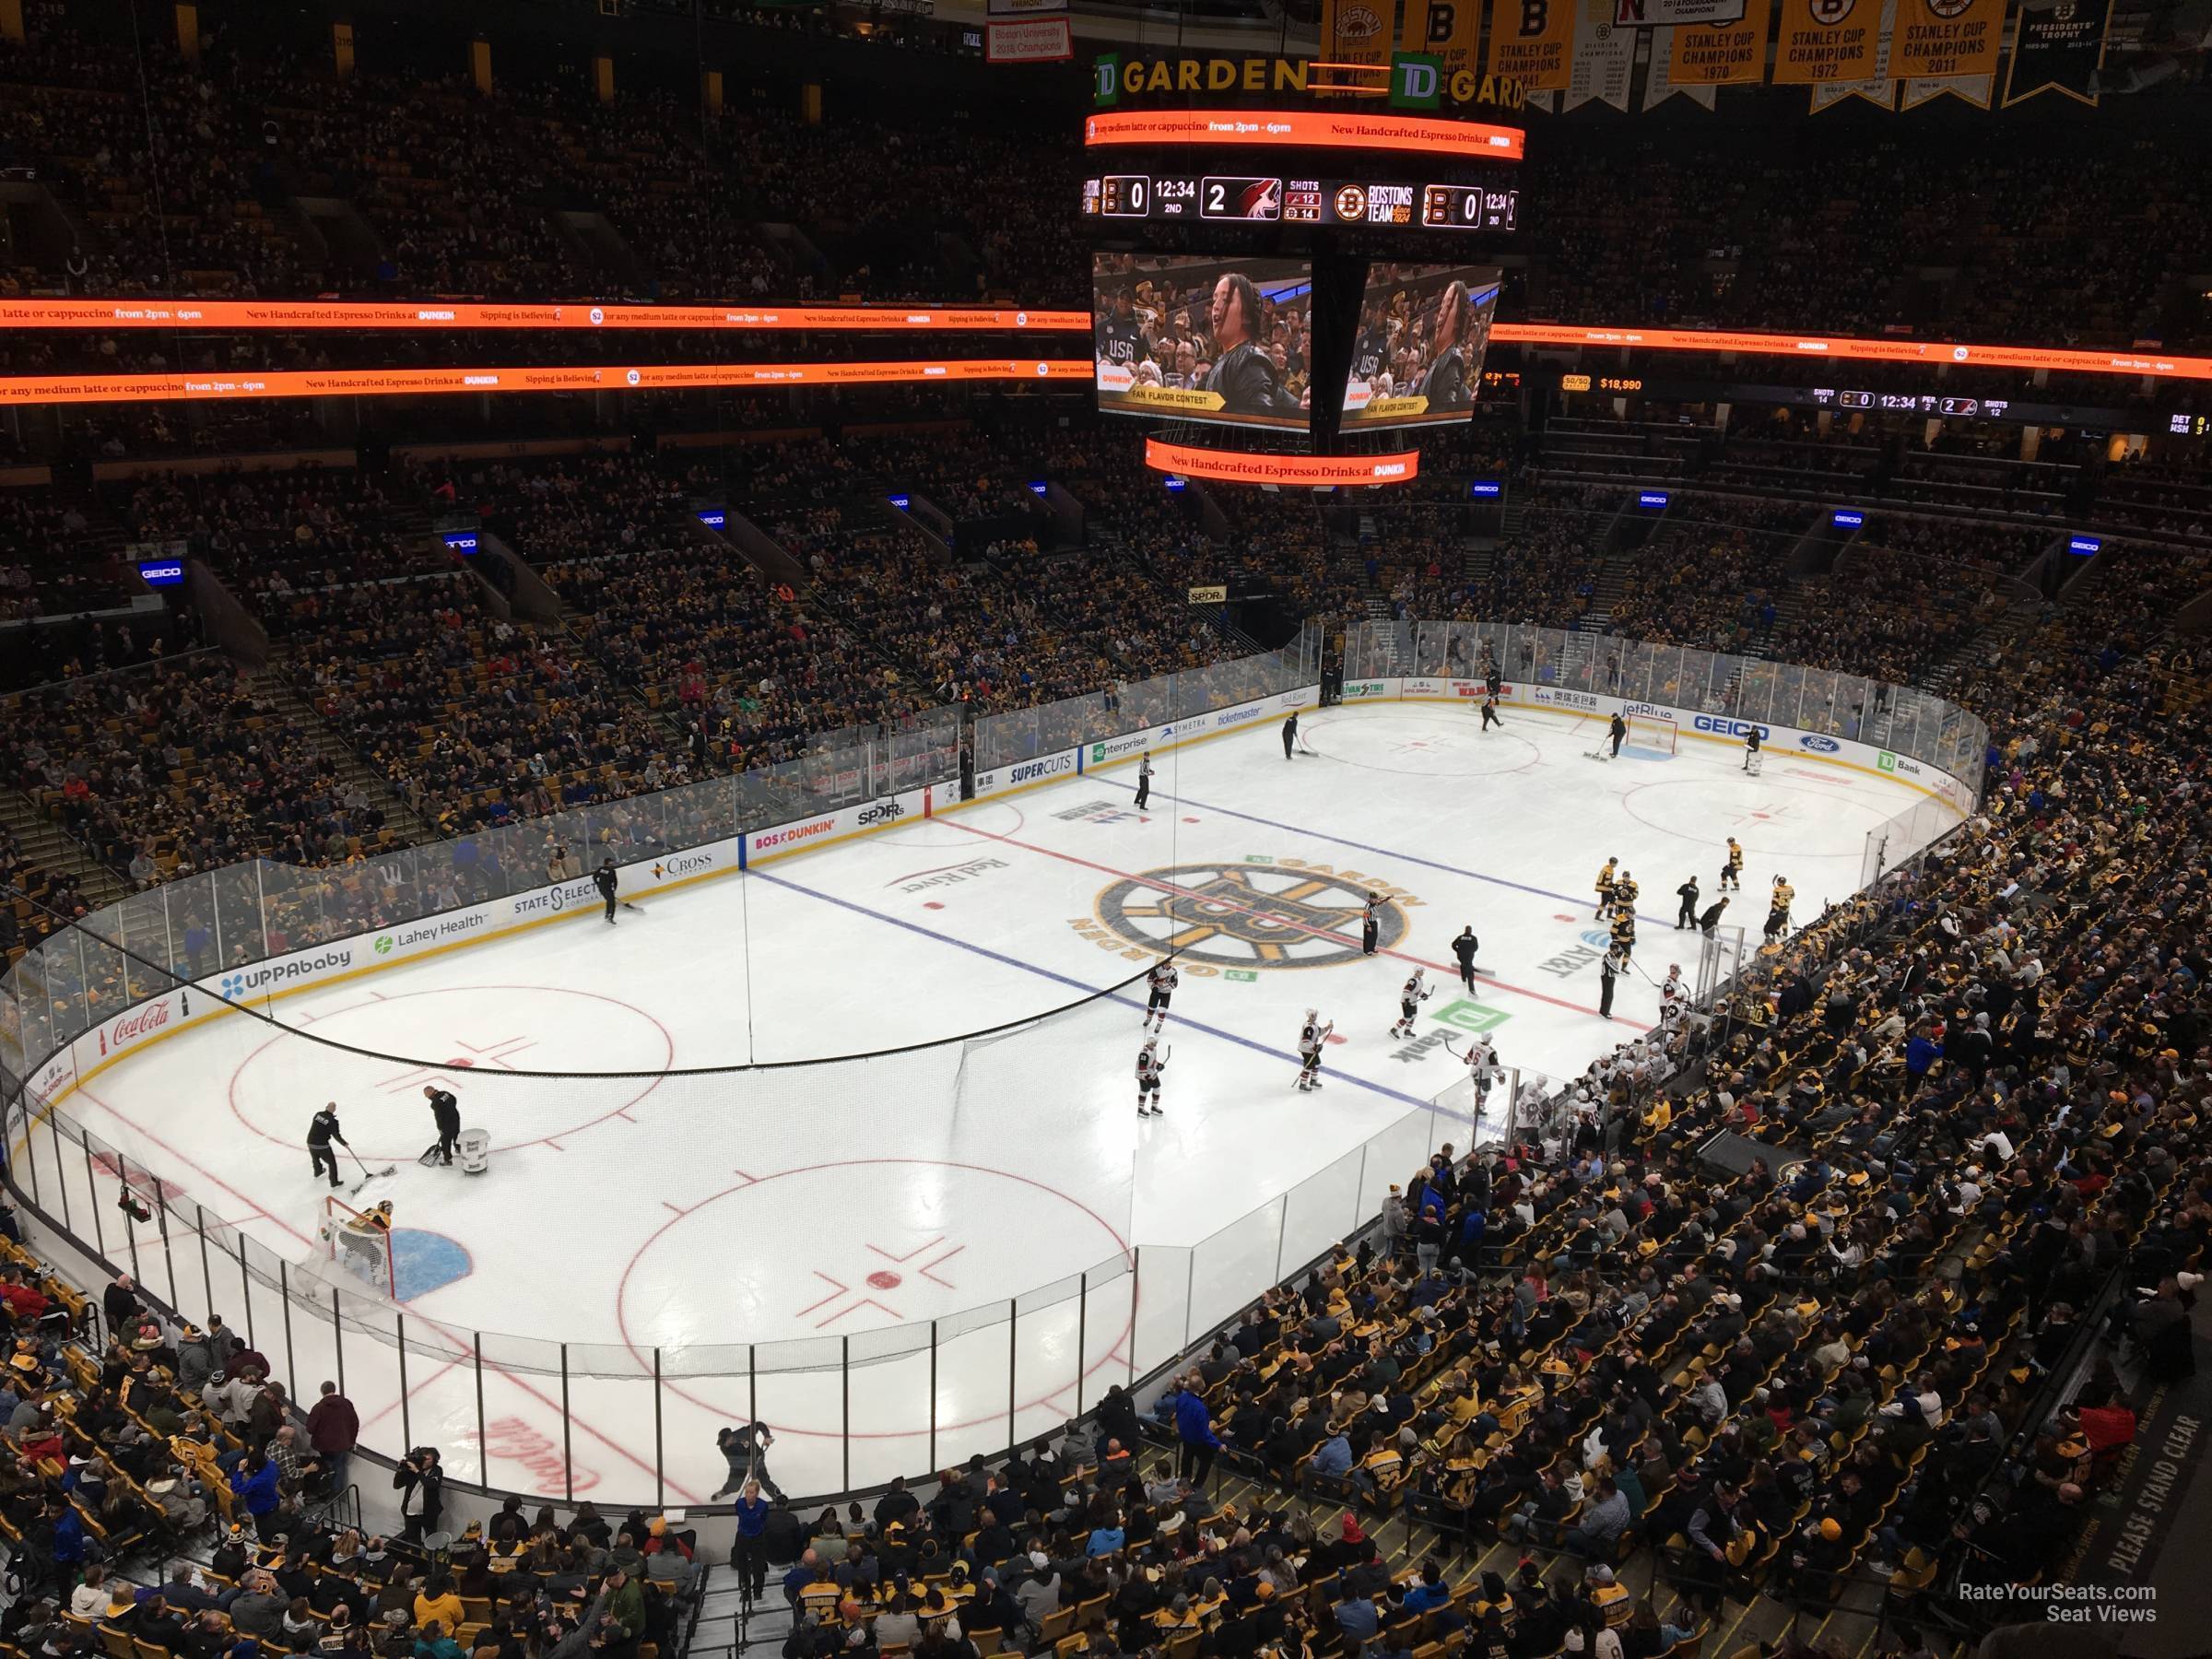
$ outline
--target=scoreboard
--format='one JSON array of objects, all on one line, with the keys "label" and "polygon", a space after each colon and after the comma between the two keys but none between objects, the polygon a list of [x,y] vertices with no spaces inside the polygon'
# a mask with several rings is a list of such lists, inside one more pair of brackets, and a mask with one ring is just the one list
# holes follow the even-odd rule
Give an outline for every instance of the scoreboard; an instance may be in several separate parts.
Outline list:
[{"label": "scoreboard", "polygon": [[1475,184],[1255,175],[1153,174],[1111,173],[1083,181],[1081,214],[1086,220],[1181,220],[1511,232],[1516,226],[1518,191]]}]

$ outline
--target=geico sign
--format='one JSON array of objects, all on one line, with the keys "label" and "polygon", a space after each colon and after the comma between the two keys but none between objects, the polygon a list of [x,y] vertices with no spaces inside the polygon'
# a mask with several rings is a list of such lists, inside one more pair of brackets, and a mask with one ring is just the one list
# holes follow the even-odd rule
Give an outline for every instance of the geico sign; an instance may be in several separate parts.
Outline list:
[{"label": "geico sign", "polygon": [[1699,714],[1692,718],[1695,729],[1731,737],[1740,737],[1755,729],[1763,741],[1771,735],[1769,729],[1756,723],[1741,721],[1725,717]]},{"label": "geico sign", "polygon": [[1009,784],[1016,784],[1072,771],[1075,763],[1072,754],[1063,753],[1050,757],[1019,764],[1008,769],[1006,775]]}]

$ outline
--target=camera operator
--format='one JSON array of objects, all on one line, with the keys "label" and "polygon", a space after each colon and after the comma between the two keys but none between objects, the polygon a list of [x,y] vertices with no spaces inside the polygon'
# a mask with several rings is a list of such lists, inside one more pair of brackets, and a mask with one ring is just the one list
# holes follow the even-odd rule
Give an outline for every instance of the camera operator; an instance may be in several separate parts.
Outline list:
[{"label": "camera operator", "polygon": [[436,1531],[441,1513],[444,1476],[436,1448],[415,1448],[396,1465],[392,1487],[401,1492],[400,1508],[404,1523],[403,1537],[419,1545],[426,1532]]}]

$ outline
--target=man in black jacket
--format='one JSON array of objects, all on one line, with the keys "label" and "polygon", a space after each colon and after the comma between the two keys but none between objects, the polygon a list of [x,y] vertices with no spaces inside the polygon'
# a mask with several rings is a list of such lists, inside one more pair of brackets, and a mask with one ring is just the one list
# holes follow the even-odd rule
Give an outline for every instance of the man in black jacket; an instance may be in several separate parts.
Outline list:
[{"label": "man in black jacket", "polygon": [[616,922],[615,911],[617,903],[618,875],[614,859],[608,855],[593,874],[593,880],[605,903],[605,921],[611,925]]},{"label": "man in black jacket", "polygon": [[438,1135],[438,1147],[441,1165],[447,1167],[452,1166],[461,1124],[456,1098],[452,1092],[430,1085],[424,1088],[424,1094],[431,1108]]},{"label": "man in black jacket", "polygon": [[443,1475],[438,1452],[433,1447],[416,1450],[397,1465],[392,1485],[402,1493],[400,1507],[404,1522],[403,1535],[411,1542],[419,1543],[425,1534],[437,1530],[442,1509]]}]

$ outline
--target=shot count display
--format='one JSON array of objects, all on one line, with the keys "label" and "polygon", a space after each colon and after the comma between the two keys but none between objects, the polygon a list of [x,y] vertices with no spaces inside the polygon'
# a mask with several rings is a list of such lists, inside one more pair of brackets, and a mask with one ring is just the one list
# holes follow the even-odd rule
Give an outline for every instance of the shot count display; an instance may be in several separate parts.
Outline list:
[{"label": "shot count display", "polygon": [[1233,174],[1167,174],[1126,172],[1104,174],[1083,182],[1081,216],[1093,220],[1201,220],[1509,232],[1516,229],[1518,190],[1480,184]]}]

